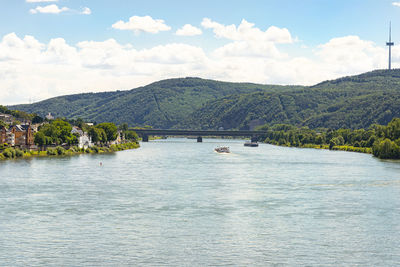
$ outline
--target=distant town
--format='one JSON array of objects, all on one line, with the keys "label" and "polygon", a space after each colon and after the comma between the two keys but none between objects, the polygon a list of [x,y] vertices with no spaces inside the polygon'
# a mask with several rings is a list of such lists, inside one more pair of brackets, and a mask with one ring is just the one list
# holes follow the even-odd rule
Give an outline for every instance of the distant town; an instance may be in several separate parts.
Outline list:
[{"label": "distant town", "polygon": [[91,122],[85,122],[81,119],[73,120],[69,120],[62,118],[55,118],[50,112],[43,118],[35,114],[29,114],[19,111],[13,111],[1,106],[0,121],[0,159],[12,158],[37,155],[59,155],[81,153],[97,153],[115,151],[138,147],[138,138],[135,132],[128,130],[128,124],[123,124],[118,127],[113,123],[102,123],[95,125]]}]

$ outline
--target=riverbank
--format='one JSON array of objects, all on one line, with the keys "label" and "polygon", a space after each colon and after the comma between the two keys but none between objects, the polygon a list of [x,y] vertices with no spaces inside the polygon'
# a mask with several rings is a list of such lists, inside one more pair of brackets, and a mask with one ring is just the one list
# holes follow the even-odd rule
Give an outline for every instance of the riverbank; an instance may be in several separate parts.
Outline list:
[{"label": "riverbank", "polygon": [[127,142],[129,143],[118,144],[107,146],[93,146],[89,148],[83,149],[85,148],[80,149],[78,146],[73,146],[68,149],[66,149],[60,146],[54,148],[50,148],[45,151],[33,151],[10,148],[7,148],[0,152],[0,160],[14,159],[21,158],[37,157],[56,156],[69,156],[81,154],[92,154],[109,153],[131,149],[135,149],[140,147],[139,142]]},{"label": "riverbank", "polygon": [[332,150],[340,151],[355,152],[360,153],[373,154],[372,148],[370,147],[357,147],[346,145],[329,147],[331,146],[327,145],[307,144],[296,146],[292,146],[284,144],[280,144],[274,143],[265,142],[263,143],[285,147],[305,148],[321,149]]}]

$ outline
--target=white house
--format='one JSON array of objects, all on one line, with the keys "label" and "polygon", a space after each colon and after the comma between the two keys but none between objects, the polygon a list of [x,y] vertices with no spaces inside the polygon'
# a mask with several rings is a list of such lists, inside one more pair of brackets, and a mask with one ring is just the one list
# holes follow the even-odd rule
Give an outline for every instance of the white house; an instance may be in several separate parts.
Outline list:
[{"label": "white house", "polygon": [[77,134],[78,136],[78,147],[81,148],[85,148],[85,149],[89,147],[93,146],[93,144],[90,137],[89,137],[87,133],[84,132],[79,128],[75,126],[74,125],[71,131],[72,134]]}]

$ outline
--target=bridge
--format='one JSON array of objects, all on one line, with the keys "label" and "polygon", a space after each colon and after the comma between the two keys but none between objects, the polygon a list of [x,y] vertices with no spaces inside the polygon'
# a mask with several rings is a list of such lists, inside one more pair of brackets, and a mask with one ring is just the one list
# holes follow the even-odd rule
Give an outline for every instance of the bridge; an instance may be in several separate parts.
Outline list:
[{"label": "bridge", "polygon": [[140,136],[142,137],[143,142],[148,142],[150,136],[193,136],[197,137],[197,142],[202,142],[202,137],[207,136],[216,136],[223,137],[221,136],[240,137],[250,137],[252,141],[257,141],[257,138],[266,133],[263,131],[248,131],[240,130],[236,131],[220,130],[221,131],[213,130],[173,130],[151,129],[132,129]]}]

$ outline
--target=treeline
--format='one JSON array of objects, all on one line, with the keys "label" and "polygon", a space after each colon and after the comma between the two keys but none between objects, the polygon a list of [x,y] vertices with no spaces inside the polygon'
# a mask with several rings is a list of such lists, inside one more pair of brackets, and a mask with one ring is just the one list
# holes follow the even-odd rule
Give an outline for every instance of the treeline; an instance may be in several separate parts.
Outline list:
[{"label": "treeline", "polygon": [[9,147],[2,150],[0,144],[0,160],[36,156],[50,156],[73,155],[83,153],[103,153],[120,151],[122,150],[138,148],[139,144],[136,142],[126,142],[128,143],[116,144],[112,144],[114,145],[99,147],[101,146],[94,146],[86,148],[80,148],[77,146],[70,146],[69,148],[65,148],[61,146],[58,146],[54,148],[49,148],[45,151],[22,150],[18,148]]},{"label": "treeline", "polygon": [[[72,133],[72,127],[76,126],[84,132],[86,132],[94,144],[100,145],[104,145],[117,139],[118,132],[118,128],[114,123],[101,123],[93,126],[85,123],[80,119],[71,121],[60,119],[56,119],[40,126],[36,134],[35,132],[34,141],[38,146],[67,144],[72,145],[77,144],[80,136],[79,133]],[[137,142],[138,138],[137,134],[133,131],[128,130],[128,124],[123,124],[119,126],[120,133],[125,140]]]},{"label": "treeline", "polygon": [[261,137],[262,141],[272,144],[284,146],[303,147],[326,148],[333,150],[343,150],[367,153],[371,153],[375,156],[382,159],[400,159],[400,118],[395,118],[385,126],[374,124],[367,129],[352,130],[350,129],[340,129],[336,130],[326,129],[318,129],[314,130],[307,127],[303,127],[299,128],[288,124],[278,124],[271,126],[265,125],[257,129],[267,131],[265,135]]}]

